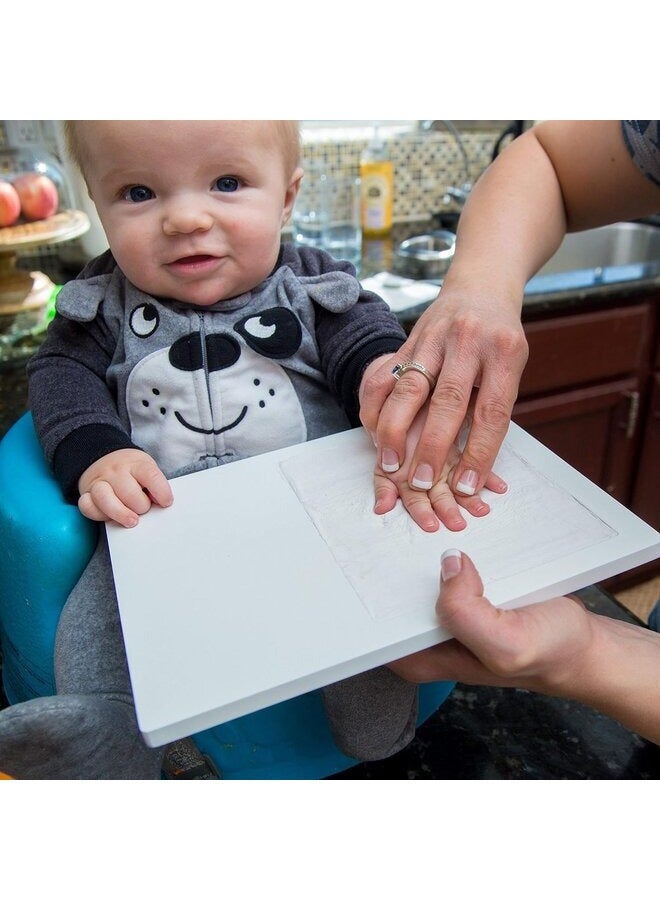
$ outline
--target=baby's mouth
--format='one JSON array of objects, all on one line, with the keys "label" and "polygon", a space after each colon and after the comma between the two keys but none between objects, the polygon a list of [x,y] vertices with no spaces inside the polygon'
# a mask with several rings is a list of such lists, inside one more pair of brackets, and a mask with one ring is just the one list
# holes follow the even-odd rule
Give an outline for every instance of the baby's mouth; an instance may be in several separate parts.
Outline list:
[{"label": "baby's mouth", "polygon": [[189,266],[200,265],[216,259],[217,257],[207,254],[197,254],[199,255],[194,255],[182,257],[173,261],[170,265],[185,266]]}]

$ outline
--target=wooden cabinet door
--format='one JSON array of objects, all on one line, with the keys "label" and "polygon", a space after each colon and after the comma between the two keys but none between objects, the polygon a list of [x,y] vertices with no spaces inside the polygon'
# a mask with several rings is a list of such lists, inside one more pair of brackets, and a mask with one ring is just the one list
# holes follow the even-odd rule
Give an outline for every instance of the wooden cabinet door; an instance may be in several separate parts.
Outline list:
[{"label": "wooden cabinet door", "polygon": [[567,462],[622,503],[627,504],[630,498],[634,440],[638,429],[637,408],[639,401],[639,384],[636,377],[541,398],[520,401],[515,405],[512,418],[519,425]]},{"label": "wooden cabinet door", "polygon": [[570,390],[582,385],[610,382],[631,376],[648,367],[652,321],[651,308],[644,305],[567,316],[524,324],[529,347],[529,359],[521,379],[519,393],[521,399],[532,396]]},{"label": "wooden cabinet door", "polygon": [[644,434],[632,503],[632,510],[645,521],[660,531],[660,373],[655,373],[649,406],[645,420]]}]

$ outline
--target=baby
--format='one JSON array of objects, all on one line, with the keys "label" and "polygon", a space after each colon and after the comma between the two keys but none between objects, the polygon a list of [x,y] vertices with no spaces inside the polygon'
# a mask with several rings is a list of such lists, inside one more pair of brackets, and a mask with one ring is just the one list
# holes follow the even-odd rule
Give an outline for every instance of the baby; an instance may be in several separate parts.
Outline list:
[{"label": "baby", "polygon": [[[153,503],[165,507],[173,503],[169,479],[359,425],[359,388],[371,365],[399,349],[406,335],[381,298],[362,290],[352,266],[320,251],[281,243],[281,231],[292,210],[302,178],[297,123],[281,121],[79,121],[66,124],[70,152],[82,171],[111,247],[59,292],[56,317],[44,343],[30,365],[30,405],[43,450],[66,496],[89,518],[133,527]],[[158,778],[165,749],[145,747],[137,727],[104,532],[93,557],[67,602],[58,627],[55,658],[57,695],[14,706],[0,715],[0,768],[19,777],[80,778]],[[379,759],[397,752],[414,737],[418,689],[384,666],[323,689],[325,708],[337,746],[356,759]],[[419,525],[431,531],[457,511],[456,502],[442,483],[427,494],[408,489],[405,464],[395,475],[376,470],[377,513],[392,504],[393,487]],[[482,514],[479,497],[460,501],[471,513]]]}]

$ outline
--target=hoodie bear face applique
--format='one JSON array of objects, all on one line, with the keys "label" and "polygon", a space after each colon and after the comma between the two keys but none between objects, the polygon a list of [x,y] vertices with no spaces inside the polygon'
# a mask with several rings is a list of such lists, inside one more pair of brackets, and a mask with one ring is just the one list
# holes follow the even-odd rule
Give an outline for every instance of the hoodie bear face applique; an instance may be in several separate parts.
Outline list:
[{"label": "hoodie bear face applique", "polygon": [[[307,432],[303,410],[289,375],[277,361],[295,355],[302,341],[302,328],[295,314],[287,308],[274,307],[239,319],[230,331],[209,330],[204,314],[199,316],[199,327],[179,337],[168,346],[150,353],[133,368],[126,385],[126,403],[133,441],[152,455],[166,472],[172,472],[184,465],[209,457],[243,458],[305,441]],[[149,337],[158,327],[158,308],[136,308],[131,314],[130,325],[136,336]]]}]

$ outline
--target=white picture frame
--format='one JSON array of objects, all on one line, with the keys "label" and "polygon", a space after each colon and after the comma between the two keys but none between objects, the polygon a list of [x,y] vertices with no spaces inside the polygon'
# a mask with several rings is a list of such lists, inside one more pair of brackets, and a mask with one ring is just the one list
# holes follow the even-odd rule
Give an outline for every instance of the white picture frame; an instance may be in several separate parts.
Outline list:
[{"label": "white picture frame", "polygon": [[372,513],[374,445],[360,428],[172,480],[175,503],[167,510],[152,508],[135,529],[106,526],[139,727],[148,746],[158,746],[385,663],[452,637],[438,626],[435,614],[441,552],[451,546],[466,551],[478,566],[488,598],[499,607],[515,607],[577,590],[660,556],[660,534],[513,423],[493,469],[509,482],[505,496],[483,492],[492,508],[486,518],[470,518],[463,532],[422,533],[401,506],[381,518]]}]

